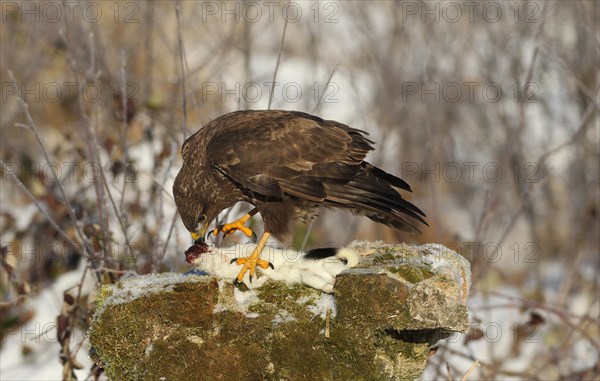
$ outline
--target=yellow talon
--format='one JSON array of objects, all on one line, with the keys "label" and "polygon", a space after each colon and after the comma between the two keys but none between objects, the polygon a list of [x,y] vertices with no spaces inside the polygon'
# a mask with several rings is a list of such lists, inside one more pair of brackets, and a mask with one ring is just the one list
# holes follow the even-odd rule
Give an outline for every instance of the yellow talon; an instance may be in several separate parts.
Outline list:
[{"label": "yellow talon", "polygon": [[213,235],[217,236],[220,232],[224,233],[224,236],[227,236],[232,233],[239,230],[240,231],[247,236],[251,238],[255,236],[253,231],[249,228],[244,225],[255,214],[259,211],[255,208],[247,214],[236,220],[232,222],[221,225],[212,231]]},{"label": "yellow talon", "polygon": [[240,231],[248,237],[252,237],[253,233],[251,229],[245,226],[240,220],[236,220],[236,221],[222,225],[212,231],[213,235],[217,236],[221,231],[226,236],[238,230]]},{"label": "yellow talon", "polygon": [[258,266],[264,269],[271,268],[273,269],[274,267],[271,263],[265,260],[260,259],[260,255],[269,237],[270,233],[264,232],[260,239],[260,240],[250,256],[234,259],[231,263],[235,262],[237,264],[242,266],[242,268],[238,274],[236,278],[236,282],[242,282],[246,272],[250,271],[249,277],[251,283],[255,273],[257,265]]}]

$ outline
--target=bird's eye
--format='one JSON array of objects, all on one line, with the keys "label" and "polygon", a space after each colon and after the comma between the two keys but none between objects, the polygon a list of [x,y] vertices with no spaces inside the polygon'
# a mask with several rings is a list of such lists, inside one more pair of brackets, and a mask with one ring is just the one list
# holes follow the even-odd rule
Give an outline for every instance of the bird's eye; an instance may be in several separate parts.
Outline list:
[{"label": "bird's eye", "polygon": [[202,232],[202,235],[206,227],[206,222],[207,218],[206,215],[202,214],[197,218],[196,223],[196,231],[198,232]]}]

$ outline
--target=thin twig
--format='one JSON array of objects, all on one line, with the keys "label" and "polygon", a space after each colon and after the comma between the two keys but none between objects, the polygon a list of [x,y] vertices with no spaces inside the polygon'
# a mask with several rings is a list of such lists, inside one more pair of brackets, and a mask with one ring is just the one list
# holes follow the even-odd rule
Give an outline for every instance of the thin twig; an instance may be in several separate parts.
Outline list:
[{"label": "thin twig", "polygon": [[[492,210],[491,205],[495,204],[495,202],[491,202],[492,198],[498,197],[494,194],[489,194],[491,193],[489,189],[486,189],[484,197],[484,204],[479,213],[476,221],[473,221],[473,225],[477,228],[475,228],[474,241],[480,241],[482,236],[487,232],[488,223],[491,210]],[[477,218],[474,215],[473,219]]]},{"label": "thin twig", "polygon": [[[85,110],[81,96],[77,96],[77,100],[78,110],[84,122],[84,126],[85,140],[87,143],[88,154],[90,155],[91,161],[100,164],[100,161],[96,159],[96,155],[94,155],[95,146],[92,145],[93,137],[93,132],[89,126],[90,122]],[[65,34],[61,29],[60,33],[69,48],[68,51],[68,61],[75,78],[75,82],[79,87],[79,94],[82,94],[81,89],[83,86],[79,80],[77,62],[73,50],[74,43],[71,39],[70,27],[70,23],[65,20],[65,24],[67,32]],[[105,229],[108,229],[107,222],[103,217],[105,208],[99,208],[99,220],[103,223],[102,230],[102,236],[105,259],[107,258],[106,251],[107,245],[107,237]],[[103,189],[94,181],[94,187],[96,194],[97,201],[99,205],[105,205],[105,201],[103,195]],[[94,71],[95,57],[95,44],[91,43],[90,53],[91,57],[91,63],[88,69],[89,75],[93,75]],[[97,171],[96,166],[92,167],[95,177],[96,179]],[[97,265],[93,262],[94,269]]]},{"label": "thin twig", "polygon": [[480,362],[479,360],[476,360],[465,374],[461,380],[462,381],[466,381],[471,373],[479,366]]},{"label": "thin twig", "polygon": [[12,172],[8,170],[8,167],[4,161],[0,158],[0,163],[4,169],[4,172],[8,174],[13,179],[15,183],[30,199],[42,214],[43,214],[50,224],[55,230],[58,233],[66,240],[71,244],[75,245],[72,240],[62,228],[58,224],[48,213],[46,209],[42,207],[36,197],[32,194],[21,180]]},{"label": "thin twig", "polygon": [[[126,65],[126,58],[123,49],[121,52],[121,81],[122,85],[120,90],[121,94],[122,121],[122,125],[120,130],[122,135],[121,138],[121,147],[123,158],[122,162],[126,165],[126,169],[129,164],[129,154],[127,138],[129,124],[127,120],[127,88]],[[122,183],[121,198],[119,204],[120,211],[124,211],[124,207],[125,195],[127,182],[124,177],[123,185]]]},{"label": "thin twig", "polygon": [[[95,187],[97,202],[106,208],[106,202],[103,189],[105,190],[109,200],[122,231],[128,250],[132,247],[129,240],[126,227],[109,187],[103,168],[100,157],[100,148],[95,131],[91,128],[91,124],[83,103],[81,96],[77,96],[77,102],[79,113],[84,122],[84,132],[88,147],[88,151],[93,162],[98,163],[100,168],[99,174],[102,182],[99,187],[95,182]],[[69,48],[68,51],[69,63],[77,84],[82,86],[79,80],[77,60],[76,62],[73,51],[69,22],[66,23],[67,30],[66,34],[61,31],[61,35]],[[104,251],[107,259],[112,256],[110,252],[107,248],[109,247],[108,226],[108,221],[104,220],[105,224],[103,228]],[[91,52],[95,52],[93,35],[90,45]],[[109,213],[100,209],[100,212],[107,215]],[[95,174],[98,166],[93,166]],[[83,94],[80,88],[79,94]]]},{"label": "thin twig", "polygon": [[570,74],[570,78],[574,81],[578,88],[590,101],[595,103],[596,108],[600,109],[600,105],[598,102],[598,98],[593,94],[593,90],[589,88],[579,77],[579,75],[575,74],[573,71],[565,61],[565,60],[554,47],[550,41],[546,41],[546,47],[546,56],[550,57],[554,57],[563,70]]},{"label": "thin twig", "polygon": [[[27,127],[31,130],[37,141],[41,149],[45,159],[48,164],[53,162],[50,158],[50,156],[41,138],[31,115],[28,104],[19,96],[17,96],[28,123],[27,125],[21,125]],[[57,186],[58,188],[64,203],[73,222],[77,225],[77,219],[74,213],[73,208],[68,199],[65,191],[60,181],[54,166],[49,165],[53,176],[57,181]],[[16,86],[17,84],[13,72],[9,69],[8,73],[11,80]]]},{"label": "thin twig", "polygon": [[544,166],[548,158],[548,157],[552,155],[566,147],[574,143],[577,138],[585,131],[588,124],[592,117],[598,109],[597,108],[595,102],[590,102],[587,109],[581,119],[573,134],[566,140],[555,147],[542,154],[537,161],[539,167]]},{"label": "thin twig", "polygon": [[[251,46],[252,40],[251,27],[252,23],[244,20],[243,28],[244,26],[243,39],[244,42],[243,45],[244,75],[246,84],[251,83],[251,71],[252,51]],[[242,109],[248,109],[249,106],[247,96],[243,96],[243,104]]]},{"label": "thin twig", "polygon": [[324,87],[322,92],[321,92],[318,100],[317,103],[311,113],[314,114],[316,113],[322,103],[322,100],[324,96],[325,92],[331,81],[339,65],[337,62],[329,77]]},{"label": "thin twig", "polygon": [[178,215],[180,214],[176,210],[171,221],[170,228],[161,253],[161,259],[165,257],[168,246],[168,244],[172,236],[177,219]]},{"label": "thin twig", "polygon": [[272,81],[270,90],[268,106],[268,110],[270,110],[273,101],[275,85],[277,75],[282,54],[285,39],[288,22],[288,18],[285,18],[285,20],[284,27],[282,35],[278,54],[275,68]]},{"label": "thin twig", "polygon": [[183,112],[183,126],[182,130],[183,136],[183,140],[185,140],[187,135],[187,95],[185,83],[186,79],[184,64],[184,48],[182,34],[181,30],[180,9],[180,1],[178,1],[175,7],[177,21],[178,33],[178,39],[180,71],[180,80],[182,92],[183,100],[182,110]]},{"label": "thin twig", "polygon": [[155,180],[153,180],[154,184],[160,188],[165,194],[166,195],[171,199],[171,201],[175,202],[173,197],[165,187],[157,181]]},{"label": "thin twig", "polygon": [[[581,326],[574,323],[570,320],[572,319],[580,321],[587,320],[594,324],[600,324],[597,320],[593,319],[588,316],[580,316],[559,308],[551,306],[550,305],[532,300],[528,300],[517,296],[508,295],[501,292],[495,291],[487,292],[491,295],[494,295],[519,302],[521,308],[537,308],[557,316],[563,323],[574,331],[576,331],[598,350],[600,350],[600,344],[585,331]],[[478,290],[475,287],[473,291]]]},{"label": "thin twig", "polygon": [[[64,206],[65,206],[80,239],[84,246],[89,258],[93,258],[93,251],[89,242],[86,236],[83,232],[75,215],[73,207],[69,200],[56,172],[55,167],[49,164],[53,176],[57,181],[57,186],[62,197]],[[35,137],[43,153],[45,159],[47,163],[52,163],[50,156],[46,148],[30,113],[28,104],[19,95],[18,97],[19,102],[27,120],[28,124],[24,125],[30,129]],[[16,85],[17,83],[11,69],[7,72],[12,82]],[[27,189],[23,184],[23,189]],[[28,191],[26,192],[33,197]],[[46,212],[45,216],[49,216]],[[58,226],[55,222],[54,225]]]},{"label": "thin twig", "polygon": [[[158,266],[163,262],[169,240],[171,236],[178,212],[176,212],[173,217],[167,238],[162,251],[158,251],[160,237],[159,233],[155,235],[155,245],[153,245],[155,249],[154,256],[152,263],[152,268],[153,272],[158,271]],[[168,179],[171,168],[175,159],[176,149],[172,146],[170,155],[163,175],[162,184],[159,185],[162,190]],[[164,197],[159,197],[158,208],[157,212],[158,216],[157,221],[157,226],[162,226],[164,219],[164,214],[163,209],[164,201]]]},{"label": "thin twig", "polygon": [[[106,193],[108,192],[110,197],[110,192],[107,187],[103,187],[101,183],[94,181],[94,188],[96,193],[96,197],[98,205],[98,218],[101,227],[100,232],[105,266],[111,257],[111,253],[107,249],[110,245],[109,213],[106,201]],[[101,165],[99,145],[97,141],[95,132],[91,127],[90,119],[84,116],[88,116],[83,112],[84,119],[89,123],[84,123],[87,130],[88,138],[86,141],[89,154],[99,166],[92,167],[96,180],[98,172],[102,172],[102,178],[104,170]],[[94,82],[97,82],[100,74],[96,69],[96,47],[95,45],[94,32],[89,32],[90,63],[86,74],[86,78],[92,78]],[[96,115],[95,121],[97,121],[98,110],[98,104],[94,102],[92,115]],[[80,111],[84,110],[81,107]]]},{"label": "thin twig", "polygon": [[[548,158],[555,153],[568,146],[574,143],[579,136],[585,132],[589,122],[594,114],[598,110],[594,102],[591,101],[571,136],[563,142],[559,144],[555,147],[547,151],[540,156],[536,162],[538,167],[542,169],[545,168]],[[501,234],[500,238],[497,243],[499,247],[501,246],[511,230],[516,226],[516,222],[520,216],[525,212],[525,205],[521,201],[519,208],[512,214],[508,224]],[[484,271],[492,262],[486,262],[478,273],[477,278],[478,280],[484,273]],[[524,188],[521,192],[529,192],[529,188]],[[542,172],[542,176],[544,176],[543,171]]]},{"label": "thin twig", "polygon": [[450,365],[447,361],[446,364],[447,376],[448,381],[453,381],[452,373]]},{"label": "thin twig", "polygon": [[[510,376],[515,377],[520,377],[522,378],[527,374],[523,372],[514,371],[507,369],[498,368],[495,364],[485,362],[481,360],[475,359],[471,356],[467,354],[453,348],[445,344],[444,350],[451,354],[456,355],[469,360],[474,361],[480,365],[487,368],[494,369],[494,371],[502,375]],[[527,379],[529,377],[524,377]]]},{"label": "thin twig", "polygon": [[[536,60],[539,52],[539,46],[540,45],[536,44],[533,53],[528,69],[525,80],[524,85],[524,89],[526,90],[528,85],[531,81],[533,77],[533,73],[535,65]],[[516,136],[519,136],[525,128],[525,105],[527,104],[526,100],[528,99],[527,96],[524,96],[520,103],[519,114],[519,123]],[[536,31],[534,39],[537,42],[541,36],[546,19],[545,15],[548,4],[548,2],[545,2],[542,11],[542,19]]]},{"label": "thin twig", "polygon": [[157,272],[162,261],[161,251],[159,251],[160,240],[160,236],[159,232],[164,220],[163,203],[164,197],[158,197],[158,202],[156,206],[156,232],[154,235],[152,248],[153,248],[151,267],[151,272]]}]

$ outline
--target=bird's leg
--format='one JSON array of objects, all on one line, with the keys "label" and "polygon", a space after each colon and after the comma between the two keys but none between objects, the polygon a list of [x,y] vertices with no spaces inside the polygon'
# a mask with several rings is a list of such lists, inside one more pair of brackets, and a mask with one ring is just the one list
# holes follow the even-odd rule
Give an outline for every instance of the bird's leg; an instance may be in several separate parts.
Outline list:
[{"label": "bird's leg", "polygon": [[254,232],[249,228],[245,226],[245,223],[251,218],[258,212],[258,208],[254,208],[249,212],[245,215],[231,223],[227,223],[223,225],[219,225],[212,233],[216,236],[220,231],[226,236],[238,230],[242,232],[242,233],[256,241],[256,236]]},{"label": "bird's leg", "polygon": [[250,272],[249,277],[251,283],[255,273],[257,265],[258,266],[264,269],[270,268],[274,269],[274,266],[269,262],[265,260],[260,259],[260,255],[270,235],[268,232],[264,232],[252,253],[249,257],[245,257],[234,259],[230,262],[233,263],[235,262],[239,265],[243,266],[236,278],[236,283],[241,283],[246,272],[248,271]]}]

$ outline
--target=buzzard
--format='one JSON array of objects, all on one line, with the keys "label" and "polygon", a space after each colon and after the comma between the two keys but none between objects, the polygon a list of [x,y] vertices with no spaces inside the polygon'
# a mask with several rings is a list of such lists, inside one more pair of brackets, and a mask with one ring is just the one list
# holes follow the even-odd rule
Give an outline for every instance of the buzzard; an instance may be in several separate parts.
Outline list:
[{"label": "buzzard", "polygon": [[201,252],[206,252],[205,237],[209,224],[225,209],[241,201],[251,203],[255,208],[236,221],[218,227],[211,232],[216,235],[220,232],[228,234],[238,230],[251,238],[254,234],[245,224],[255,213],[260,213],[264,223],[264,231],[251,256],[233,260],[243,266],[235,281],[241,282],[248,270],[251,282],[257,266],[265,269],[272,265],[259,257],[270,234],[281,240],[290,229],[291,221],[312,219],[320,206],[344,208],[391,227],[410,232],[419,232],[414,220],[426,224],[425,215],[419,208],[403,198],[397,189],[412,191],[405,181],[378,168],[364,160],[368,152],[375,149],[366,132],[331,120],[326,120],[303,112],[275,110],[246,110],[228,113],[212,120],[184,142],[182,148],[183,164],[174,182],[173,193],[177,208],[185,225],[195,242],[194,246]]}]

